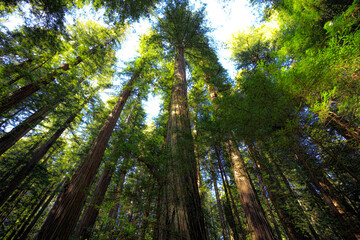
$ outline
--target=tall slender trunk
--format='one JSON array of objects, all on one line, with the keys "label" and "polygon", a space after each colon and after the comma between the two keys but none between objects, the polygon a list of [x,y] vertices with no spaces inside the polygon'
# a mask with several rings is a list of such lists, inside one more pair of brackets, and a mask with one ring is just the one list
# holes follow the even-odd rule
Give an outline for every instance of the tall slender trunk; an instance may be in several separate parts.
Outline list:
[{"label": "tall slender trunk", "polygon": [[265,214],[258,200],[257,194],[254,188],[245,166],[244,161],[238,148],[233,140],[229,140],[225,142],[225,144],[227,149],[231,160],[233,172],[235,180],[238,190],[241,202],[246,216],[248,220],[254,235],[254,239],[258,240],[267,239],[274,239],[270,226],[265,216]]},{"label": "tall slender trunk", "polygon": [[349,219],[345,216],[347,215],[343,208],[342,208],[337,200],[333,198],[327,186],[320,177],[316,175],[314,171],[311,168],[307,160],[306,155],[301,149],[295,148],[296,155],[295,155],[297,159],[302,165],[307,172],[311,180],[316,187],[320,192],[325,202],[331,210],[332,214],[336,217],[342,228],[341,234],[342,234],[344,238],[351,240],[352,239],[360,239],[359,223],[358,221],[352,222],[351,226]]},{"label": "tall slender trunk", "polygon": [[41,207],[40,209],[34,218],[24,231],[23,231],[21,235],[19,235],[15,236],[14,240],[19,240],[26,239],[28,235],[39,219],[43,213],[49,205],[51,201],[52,201],[56,194],[56,192],[53,192],[46,201]]},{"label": "tall slender trunk", "polygon": [[246,232],[241,221],[237,206],[236,205],[234,199],[229,182],[228,181],[226,172],[221,161],[220,154],[217,146],[214,147],[218,162],[219,168],[221,175],[225,192],[225,194],[226,198],[230,197],[230,199],[231,205],[233,209],[235,217],[237,221],[236,225],[238,226],[243,240],[244,239],[246,238]]},{"label": "tall slender trunk", "polygon": [[45,221],[36,238],[39,240],[56,239],[63,240],[68,239],[76,223],[77,219],[85,201],[88,190],[91,185],[99,167],[104,153],[111,135],[124,106],[126,101],[130,95],[135,79],[137,79],[140,73],[138,70],[133,75],[123,91],[121,96],[100,131],[83,163],[73,176],[68,186],[57,200],[57,202]]},{"label": "tall slender trunk", "polygon": [[[61,76],[64,71],[69,71],[70,67],[74,67],[81,63],[84,60],[79,56],[77,56],[72,63],[65,63],[49,73],[45,76],[42,77],[37,81],[24,86],[18,89],[4,97],[0,101],[0,115],[11,108],[16,104],[19,103],[43,87],[54,81],[56,77]],[[93,48],[88,51],[88,54],[94,54],[97,50],[105,47],[114,41],[110,39],[102,45]]]},{"label": "tall slender trunk", "polygon": [[111,238],[112,231],[114,228],[115,223],[118,215],[118,211],[121,201],[120,195],[122,192],[123,187],[125,179],[126,174],[126,170],[121,170],[119,180],[116,188],[116,192],[114,197],[115,201],[114,205],[113,206],[110,210],[108,216],[109,220],[105,227],[105,231],[109,232],[109,234]]},{"label": "tall slender trunk", "polygon": [[45,188],[43,191],[38,197],[40,197],[40,200],[37,200],[35,197],[35,201],[33,206],[29,206],[32,211],[28,214],[21,214],[24,215],[22,219],[19,219],[21,224],[19,227],[20,228],[17,232],[17,228],[16,230],[15,228],[8,238],[9,240],[15,238],[16,238],[17,235],[21,234],[24,230],[29,224],[32,219],[41,206],[45,201],[46,199],[50,194],[55,184],[53,184],[46,190]]},{"label": "tall slender trunk", "polygon": [[[261,173],[260,173],[258,168],[256,165],[256,164],[252,158],[252,165],[257,178],[259,183],[260,187],[262,193],[266,204],[268,209],[269,214],[271,218],[278,239],[281,239],[281,233],[277,222],[273,213],[274,211],[268,199],[268,189],[266,189],[264,180]],[[248,151],[250,156],[251,156],[249,147],[250,146],[246,145]]]},{"label": "tall slender trunk", "polygon": [[200,198],[196,174],[196,160],[194,154],[194,148],[190,125],[189,110],[187,104],[187,85],[185,71],[184,47],[180,45],[177,49],[175,59],[174,79],[171,96],[170,111],[167,132],[167,148],[169,152],[168,166],[163,198],[161,207],[163,211],[161,216],[160,225],[159,239],[195,239],[199,240],[208,238],[205,228],[205,224],[201,208]]},{"label": "tall slender trunk", "polygon": [[[198,150],[197,141],[197,125],[195,120],[194,122],[193,131],[194,147],[194,151],[196,162],[196,171],[197,181],[198,189],[200,190],[202,183],[200,168],[200,162]],[[197,114],[197,108],[196,106],[195,115]],[[202,194],[200,191],[200,195]]]},{"label": "tall slender trunk", "polygon": [[[294,203],[288,203],[288,200],[283,191],[280,183],[273,172],[272,168],[268,167],[269,163],[266,159],[261,157],[259,153],[255,147],[253,143],[248,143],[249,153],[262,179],[264,179],[264,183],[268,191],[269,196],[274,206],[279,217],[280,221],[286,232],[290,240],[296,240],[301,239],[305,240],[311,238],[306,234],[304,234],[301,230],[295,223],[299,221],[292,214],[291,208],[288,207],[295,203],[296,199],[292,199]],[[264,178],[263,172],[265,169],[267,178]],[[264,164],[266,167],[262,168]]]},{"label": "tall slender trunk", "polygon": [[[110,155],[110,163],[105,166],[103,171],[98,181],[91,199],[83,214],[83,215],[75,231],[74,236],[81,239],[86,239],[90,238],[93,226],[95,224],[97,217],[99,213],[99,206],[101,206],[105,196],[107,190],[112,178],[113,174],[115,171],[115,166],[119,158],[118,153],[117,155],[118,150],[116,146],[115,146],[112,151]],[[129,125],[134,108],[137,104],[137,99],[134,105],[133,105],[129,114],[124,124],[125,126]]]},{"label": "tall slender trunk", "polygon": [[75,232],[74,237],[81,239],[86,239],[90,238],[92,230],[93,225],[94,225],[99,212],[99,207],[102,203],[105,196],[106,191],[110,183],[113,172],[114,174],[115,167],[112,165],[105,167],[99,179],[95,188],[93,197],[91,199],[89,205],[85,209],[83,215]]},{"label": "tall slender trunk", "polygon": [[[244,163],[244,161],[238,148],[229,133],[224,142],[226,147],[232,164],[232,168],[234,175],[235,181],[239,192],[240,200],[252,231],[254,234],[254,239],[258,240],[263,239],[274,239],[270,226],[266,218],[262,208],[258,201],[257,194],[251,182],[251,180],[246,170]],[[208,76],[205,75],[205,81],[208,85],[208,89],[212,102],[216,102],[217,96],[214,85],[208,84]]]},{"label": "tall slender trunk", "polygon": [[224,218],[223,210],[218,188],[217,183],[217,181],[215,173],[210,161],[210,167],[211,175],[213,182],[215,194],[216,199],[216,203],[218,210],[219,214],[219,218],[220,222],[221,230],[223,237],[224,240],[228,240],[227,231]]},{"label": "tall slender trunk", "polygon": [[[2,213],[1,211],[0,218],[1,218],[0,225],[3,225],[6,220],[8,217],[12,212],[18,204],[22,199],[26,192],[25,190],[21,190],[12,195],[15,198],[12,198],[17,200],[12,204],[9,204],[12,202],[8,201],[8,206],[3,206],[3,208],[1,208]],[[7,207],[8,209],[5,208]]]},{"label": "tall slender trunk", "polygon": [[[80,111],[81,111],[82,107],[80,109],[70,115],[70,116],[60,128],[53,134],[49,140],[44,143],[28,155],[32,156],[30,161],[24,166],[14,175],[12,180],[0,191],[0,207],[8,198],[24,180],[27,177],[37,164],[44,156],[66,129],[75,118]],[[85,103],[86,104],[89,98],[83,103],[83,107]]]},{"label": "tall slender trunk", "polygon": [[48,107],[50,106],[45,106],[38,110],[30,116],[20,124],[9,132],[4,135],[0,140],[0,155],[1,155],[9,149],[27,133],[31,130],[42,121],[52,108]]}]

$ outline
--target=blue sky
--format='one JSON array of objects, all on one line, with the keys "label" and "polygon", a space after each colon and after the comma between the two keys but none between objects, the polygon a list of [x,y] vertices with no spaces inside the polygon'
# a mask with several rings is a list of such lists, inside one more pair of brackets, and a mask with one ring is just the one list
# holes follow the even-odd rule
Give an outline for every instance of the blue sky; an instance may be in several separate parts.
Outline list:
[{"label": "blue sky", "polygon": [[[221,0],[204,0],[200,1],[193,0],[189,1],[195,6],[195,9],[201,7],[201,3],[206,5],[207,21],[209,27],[214,30],[209,34],[214,40],[217,46],[217,51],[220,61],[228,72],[231,77],[234,78],[236,73],[235,67],[230,58],[231,53],[226,47],[225,43],[230,40],[231,36],[238,31],[247,28],[256,24],[259,18],[254,13],[247,0],[231,0],[227,1]],[[136,56],[136,51],[138,48],[139,36],[147,31],[151,26],[150,22],[142,18],[140,21],[132,25],[126,41],[122,44],[122,48],[116,53],[119,60],[118,68],[122,68],[124,65],[120,63],[134,59]],[[149,100],[143,104],[148,115],[148,122],[152,120],[152,118],[158,115],[160,108],[160,99],[156,96],[149,96]],[[89,14],[91,11],[89,8],[77,13],[75,17],[77,19],[96,19],[101,20],[101,12],[97,12],[96,16]],[[20,18],[13,15],[8,20],[6,24],[10,29],[21,23]],[[110,97],[105,91],[102,95],[104,101]],[[67,20],[70,24],[73,17],[68,17]]]}]

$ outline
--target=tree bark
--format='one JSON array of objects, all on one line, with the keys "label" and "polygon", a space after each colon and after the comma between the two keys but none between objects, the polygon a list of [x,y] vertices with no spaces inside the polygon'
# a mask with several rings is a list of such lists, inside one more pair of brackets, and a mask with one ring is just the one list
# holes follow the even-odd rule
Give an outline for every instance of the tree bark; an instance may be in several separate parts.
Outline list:
[{"label": "tree bark", "polygon": [[[251,180],[246,170],[242,156],[236,145],[230,136],[226,136],[226,140],[224,142],[228,152],[232,165],[235,180],[238,190],[241,202],[246,216],[249,221],[249,223],[251,230],[254,234],[254,239],[258,240],[265,239],[274,239],[270,226],[266,218],[262,208],[260,204],[257,199],[257,194],[251,182]],[[208,78],[205,74],[205,82],[207,83],[210,96],[213,103],[217,100],[217,96],[214,85],[208,84]]]},{"label": "tree bark", "polygon": [[4,135],[0,140],[0,155],[1,155],[9,149],[27,133],[40,123],[50,111],[50,106],[46,106],[38,110],[30,116],[20,124],[9,132]]},{"label": "tree bark", "polygon": [[328,206],[334,216],[335,216],[342,227],[341,233],[345,239],[353,240],[360,239],[360,231],[358,230],[359,222],[352,222],[350,226],[350,220],[346,218],[346,214],[345,210],[341,207],[338,201],[332,197],[331,193],[329,192],[329,188],[322,179],[317,176],[311,168],[306,160],[306,154],[299,149],[295,148],[296,155],[295,155],[297,159],[302,165],[307,172],[311,180],[316,187],[320,192],[325,202]]},{"label": "tree bark", "polygon": [[228,150],[229,156],[231,160],[233,172],[235,180],[238,190],[240,196],[240,200],[242,204],[245,214],[248,220],[254,235],[254,239],[259,240],[270,239],[274,239],[270,226],[266,218],[262,208],[258,200],[257,194],[251,182],[251,180],[246,170],[243,159],[240,152],[237,147],[233,140],[226,140],[225,145]]},{"label": "tree bark", "polygon": [[[107,190],[112,178],[112,176],[115,170],[115,166],[117,161],[118,161],[119,157],[117,153],[117,148],[115,145],[110,155],[110,164],[105,166],[103,171],[100,177],[94,190],[94,192],[89,204],[88,204],[76,229],[74,234],[75,238],[86,239],[90,238],[93,226],[95,224],[97,217],[99,213],[99,208],[102,204]],[[124,123],[125,127],[130,123],[131,117],[134,109],[137,104],[137,99],[134,105],[133,105],[129,114]]]},{"label": "tree bark", "polygon": [[[16,173],[10,183],[7,184],[0,192],[0,207],[8,198],[24,180],[30,173],[41,159],[43,158],[50,148],[54,145],[57,140],[67,128],[81,110],[82,106],[80,109],[73,113],[71,115],[59,129],[53,134],[49,140],[44,143],[28,155],[32,156],[31,160]],[[85,103],[86,104],[89,98],[83,103],[83,107]]]},{"label": "tree bark", "polygon": [[241,238],[244,239],[246,238],[246,232],[240,219],[240,215],[239,213],[236,205],[234,199],[229,182],[228,181],[226,172],[221,161],[220,154],[218,150],[217,146],[214,147],[218,162],[218,163],[221,175],[226,196],[227,199],[229,195],[230,197],[230,199],[231,205],[233,209],[235,217],[237,221],[237,226],[239,226],[239,229],[241,234]]},{"label": "tree bark", "polygon": [[162,213],[160,217],[160,225],[159,239],[185,239],[187,240],[192,239],[196,240],[207,239],[207,234],[205,228],[205,224],[201,208],[200,198],[196,174],[196,160],[194,154],[194,148],[190,125],[189,110],[187,104],[187,86],[185,68],[184,48],[181,44],[177,49],[175,59],[174,79],[171,96],[170,111],[167,132],[167,147],[169,154],[168,164],[167,168],[168,174],[166,177],[162,202]]},{"label": "tree bark", "polygon": [[[281,239],[281,232],[280,232],[278,224],[273,213],[274,211],[268,199],[267,195],[269,194],[268,192],[269,190],[265,187],[265,183],[263,177],[261,172],[260,174],[260,170],[254,161],[253,159],[252,162],[253,168],[257,177],[260,187],[262,193],[266,204],[268,208],[268,211],[271,217],[274,227],[278,239]],[[251,153],[248,145],[246,145],[248,151],[250,156],[252,155]]]},{"label": "tree bark", "polygon": [[120,195],[122,191],[125,179],[126,174],[126,170],[121,170],[120,175],[120,179],[117,186],[116,191],[114,198],[115,198],[115,203],[111,209],[108,216],[110,218],[108,222],[105,227],[105,230],[110,233],[110,237],[111,237],[112,231],[114,228],[115,223],[118,215],[118,211],[121,201]]},{"label": "tree bark", "polygon": [[85,201],[88,190],[96,174],[101,162],[104,153],[111,135],[124,106],[126,101],[130,95],[135,79],[137,79],[140,73],[138,70],[133,75],[123,91],[121,96],[100,131],[83,163],[73,176],[68,186],[57,200],[57,202],[45,221],[36,239],[40,240],[55,239],[63,240],[68,239],[75,225],[82,208]]},{"label": "tree bark", "polygon": [[215,194],[217,207],[218,208],[220,224],[221,226],[221,230],[223,237],[224,240],[228,240],[227,232],[225,223],[221,200],[220,197],[218,189],[216,176],[213,168],[210,162],[210,169],[213,182]]},{"label": "tree bark", "polygon": [[101,205],[105,196],[105,194],[110,183],[112,175],[114,172],[115,168],[112,164],[111,166],[105,166],[105,167],[98,181],[94,191],[94,195],[92,197],[89,204],[84,211],[83,215],[75,232],[74,237],[81,239],[89,239],[91,235],[93,225],[94,225],[97,218],[99,212],[99,208]]}]

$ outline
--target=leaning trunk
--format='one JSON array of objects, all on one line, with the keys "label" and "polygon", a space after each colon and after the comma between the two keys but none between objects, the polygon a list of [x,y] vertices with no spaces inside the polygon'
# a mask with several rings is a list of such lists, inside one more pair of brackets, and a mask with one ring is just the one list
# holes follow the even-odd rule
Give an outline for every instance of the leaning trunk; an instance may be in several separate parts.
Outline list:
[{"label": "leaning trunk", "polygon": [[20,124],[2,137],[0,140],[0,155],[1,155],[9,149],[26,134],[42,121],[48,113],[49,113],[50,109],[49,107],[43,107],[30,116]]},{"label": "leaning trunk", "polygon": [[[254,239],[258,240],[263,239],[274,239],[270,226],[266,218],[263,210],[258,200],[256,192],[252,185],[251,180],[246,170],[241,154],[236,145],[229,134],[224,142],[227,149],[231,162],[234,176],[237,187],[239,192],[240,200],[244,210],[246,216],[249,221],[249,225],[251,230],[254,234]],[[208,90],[211,99],[213,104],[217,98],[217,94],[214,85],[208,84]],[[209,83],[208,75],[205,75],[205,82]]]},{"label": "leaning trunk", "polygon": [[[74,120],[78,113],[82,108],[77,111],[71,114],[71,115],[61,127],[53,134],[49,140],[44,143],[32,153],[30,153],[32,156],[31,160],[17,172],[9,184],[8,183],[0,193],[0,206],[3,204],[31,172],[37,164],[45,155],[48,151],[67,128],[73,120]],[[86,100],[84,104],[88,101]]]},{"label": "leaning trunk", "polygon": [[241,203],[244,211],[254,235],[254,239],[258,240],[265,239],[274,239],[270,226],[266,218],[263,210],[258,200],[257,194],[254,188],[250,178],[246,170],[245,164],[240,152],[237,147],[234,141],[229,139],[225,144],[228,150],[232,165],[233,172],[235,180],[238,190],[240,198]]},{"label": "leaning trunk", "polygon": [[83,163],[76,172],[65,190],[57,200],[57,202],[45,221],[36,239],[56,239],[63,240],[68,239],[75,225],[86,198],[88,190],[96,174],[102,158],[113,130],[124,106],[126,101],[130,95],[133,85],[134,80],[139,76],[139,72],[135,72],[125,88],[121,96],[101,129],[88,154]]}]

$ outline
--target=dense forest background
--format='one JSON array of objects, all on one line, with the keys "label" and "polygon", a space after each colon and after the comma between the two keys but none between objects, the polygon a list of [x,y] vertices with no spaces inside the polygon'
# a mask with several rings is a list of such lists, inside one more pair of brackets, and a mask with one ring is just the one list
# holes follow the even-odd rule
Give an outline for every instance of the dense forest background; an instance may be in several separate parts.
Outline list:
[{"label": "dense forest background", "polygon": [[[299,240],[360,239],[360,71],[360,4],[358,0],[253,0],[249,2],[260,14],[261,20],[258,25],[236,33],[226,44],[232,52],[232,60],[237,68],[236,78],[231,77],[221,63],[207,23],[205,7],[195,8],[186,0],[137,0],[81,1],[12,0],[0,2],[1,27],[0,115],[0,239],[191,239],[195,240],[206,239],[282,239]],[[152,28],[140,37],[137,58],[119,68],[117,54],[129,33],[129,28],[141,18],[152,19]],[[152,123],[147,122],[143,103],[151,93],[161,97],[161,111]],[[101,14],[102,21],[90,20],[67,23],[66,18],[85,8]],[[23,23],[10,31],[4,22],[14,13],[23,19]],[[106,103],[101,95],[105,91],[115,92]],[[225,6],[230,0],[222,0]]]}]

